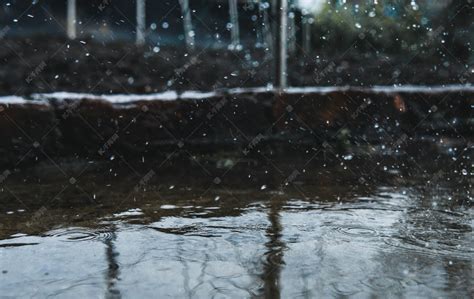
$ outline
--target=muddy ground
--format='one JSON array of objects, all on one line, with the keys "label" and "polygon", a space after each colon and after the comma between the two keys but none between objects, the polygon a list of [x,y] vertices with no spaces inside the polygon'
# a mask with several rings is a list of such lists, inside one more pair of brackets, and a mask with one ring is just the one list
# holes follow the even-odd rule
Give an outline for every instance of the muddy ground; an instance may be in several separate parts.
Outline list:
[{"label": "muddy ground", "polygon": [[[21,103],[0,103],[0,125],[2,129],[0,136],[0,164],[10,167],[37,163],[38,157],[71,158],[81,157],[94,160],[106,160],[124,156],[138,161],[143,158],[164,159],[168,155],[180,152],[205,155],[228,151],[235,151],[245,158],[264,153],[295,151],[301,154],[328,150],[343,154],[351,153],[346,148],[354,146],[370,151],[371,147],[383,147],[390,155],[405,146],[411,155],[427,154],[426,150],[409,144],[425,142],[435,147],[439,146],[472,148],[472,106],[474,98],[472,91],[429,93],[417,93],[403,92],[381,93],[352,90],[324,93],[298,93],[276,94],[272,92],[251,92],[232,95],[217,93],[202,99],[156,100],[133,100],[123,103],[115,103],[101,98],[65,99],[48,98],[45,94],[41,100]],[[457,145],[449,145],[448,139],[454,140]]]},{"label": "muddy ground", "polygon": [[[98,93],[146,93],[167,90],[211,90],[230,87],[266,86],[271,81],[272,67],[271,56],[262,49],[248,49],[238,52],[224,50],[198,49],[193,53],[188,53],[185,48],[157,47],[150,45],[139,48],[130,43],[99,43],[92,40],[81,40],[71,41],[61,38],[35,37],[33,38],[4,38],[0,44],[0,94],[6,95],[17,94],[23,95],[36,92],[75,91]],[[305,54],[292,53],[289,58],[289,83],[293,86],[320,86],[347,85],[358,86],[404,84],[463,84],[472,82],[472,75],[460,62],[446,56],[442,59],[433,57],[425,57],[422,52],[411,55],[388,55],[375,51],[360,50],[355,43],[354,47],[342,53],[333,52]]]}]

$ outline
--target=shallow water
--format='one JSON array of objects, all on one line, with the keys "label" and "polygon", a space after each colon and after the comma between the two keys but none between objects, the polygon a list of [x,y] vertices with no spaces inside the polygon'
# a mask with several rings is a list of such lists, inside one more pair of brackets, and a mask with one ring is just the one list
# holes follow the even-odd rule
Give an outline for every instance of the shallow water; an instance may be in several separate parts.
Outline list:
[{"label": "shallow water", "polygon": [[[472,271],[473,246],[472,231],[472,209],[433,204],[433,195],[414,187],[407,188],[379,186],[368,196],[357,196],[336,201],[312,201],[278,197],[232,204],[215,201],[215,205],[173,204],[140,207],[115,212],[99,218],[89,227],[64,226],[35,235],[16,233],[0,241],[2,295],[16,297],[95,297],[99,296],[120,297],[150,297],[159,296],[209,298],[266,296],[270,298],[323,297],[349,297],[364,298],[378,296],[403,297],[469,297],[473,292]],[[450,189],[435,191],[439,201],[455,197]]]},{"label": "shallow water", "polygon": [[[223,181],[216,184],[214,176],[221,166],[211,170],[210,164],[220,165],[232,158],[209,159],[199,165],[183,167],[173,164],[143,184],[136,185],[140,177],[131,179],[114,166],[99,167],[74,181],[59,178],[44,166],[40,169],[41,179],[30,172],[7,178],[0,191],[0,294],[7,297],[128,298],[164,297],[221,298],[265,297],[270,298],[374,298],[378,297],[425,298],[470,298],[474,292],[473,273],[473,243],[472,173],[465,167],[471,164],[468,148],[459,147],[456,155],[426,159],[388,156],[355,157],[330,160],[328,156],[301,163],[294,156],[289,160],[272,159],[273,172],[265,159],[246,162],[224,170]],[[61,167],[70,174],[75,167],[84,174],[83,165],[74,164],[68,170],[64,161]],[[214,173],[208,176],[202,174],[202,164]],[[169,170],[184,169],[179,174]]]}]

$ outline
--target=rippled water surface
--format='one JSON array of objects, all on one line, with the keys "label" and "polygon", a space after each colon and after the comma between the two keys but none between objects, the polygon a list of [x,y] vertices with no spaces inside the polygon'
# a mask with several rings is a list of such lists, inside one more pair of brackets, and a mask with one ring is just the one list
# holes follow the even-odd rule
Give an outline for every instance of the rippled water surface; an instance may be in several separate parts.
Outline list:
[{"label": "rippled water surface", "polygon": [[314,183],[312,188],[304,189],[305,183],[296,188],[302,192],[289,193],[270,186],[257,188],[252,192],[223,192],[218,196],[204,195],[198,198],[190,197],[185,188],[171,186],[168,191],[175,199],[161,200],[128,198],[125,203],[99,208],[93,202],[72,210],[59,207],[28,215],[19,208],[2,214],[3,225],[0,243],[1,296],[11,297],[140,298],[155,297],[230,298],[260,297],[275,298],[315,298],[436,297],[469,298],[473,293],[473,211],[470,205],[470,184],[443,187],[420,180],[409,183],[385,184],[377,183],[363,190],[337,183],[332,186]]}]

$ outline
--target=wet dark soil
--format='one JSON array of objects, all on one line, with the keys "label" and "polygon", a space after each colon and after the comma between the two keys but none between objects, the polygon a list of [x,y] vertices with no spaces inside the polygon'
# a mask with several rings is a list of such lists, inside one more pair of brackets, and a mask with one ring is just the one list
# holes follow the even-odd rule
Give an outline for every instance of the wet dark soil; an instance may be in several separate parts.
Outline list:
[{"label": "wet dark soil", "polygon": [[0,165],[10,168],[35,163],[39,157],[102,160],[111,158],[120,154],[128,159],[161,158],[177,152],[186,152],[194,154],[209,154],[225,151],[238,151],[244,156],[252,156],[259,152],[284,152],[288,150],[307,151],[311,152],[333,148],[342,153],[350,146],[384,146],[392,152],[404,147],[409,154],[418,155],[422,149],[412,145],[425,142],[429,144],[428,148],[443,146],[446,140],[455,140],[463,146],[469,146],[472,136],[472,92],[406,93],[402,92],[382,93],[348,90],[325,93],[287,93],[280,94],[271,92],[231,94],[215,94],[203,99],[153,100],[135,100],[131,97],[129,102],[117,103],[99,99],[50,99],[46,94],[40,101],[0,105],[0,122],[3,128],[0,140]]},{"label": "wet dark soil", "polygon": [[[90,39],[72,41],[60,38],[42,37],[31,37],[27,38],[5,38],[0,45],[0,94],[27,94],[35,92],[69,91],[97,93],[151,93],[170,89],[177,90],[212,90],[231,87],[265,86],[272,81],[272,62],[271,55],[263,49],[249,49],[238,52],[205,48],[188,53],[184,48],[164,47],[160,48],[150,45],[138,48],[131,43],[122,42],[102,43]],[[455,61],[444,63],[436,58],[421,58],[421,55],[385,55],[376,51],[365,51],[361,54],[356,46],[345,53],[313,53],[309,54],[295,53],[289,56],[289,84],[293,86],[310,86],[321,85],[325,86],[344,85],[360,86],[406,84],[463,84],[472,82],[472,74],[466,71],[466,66]]]}]

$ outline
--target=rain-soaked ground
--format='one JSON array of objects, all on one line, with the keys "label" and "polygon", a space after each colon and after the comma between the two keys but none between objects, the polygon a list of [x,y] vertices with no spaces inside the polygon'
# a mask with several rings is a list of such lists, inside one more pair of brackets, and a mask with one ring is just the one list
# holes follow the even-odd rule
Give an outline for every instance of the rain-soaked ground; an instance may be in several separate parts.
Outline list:
[{"label": "rain-soaked ground", "polygon": [[[367,298],[386,297],[409,298],[470,298],[474,291],[473,264],[472,145],[440,146],[437,154],[427,151],[415,157],[378,148],[368,155],[369,149],[357,151],[350,149],[343,156],[330,151],[307,155],[290,153],[277,157],[262,153],[260,157],[237,159],[231,153],[202,158],[182,156],[169,158],[168,165],[147,173],[148,161],[143,166],[115,163],[101,165],[90,161],[69,163],[62,161],[59,172],[54,165],[39,165],[36,170],[9,176],[1,185],[0,246],[0,294],[6,297],[139,298],[156,297],[229,298],[259,297],[276,298]],[[75,173],[74,180],[60,172]]]}]

